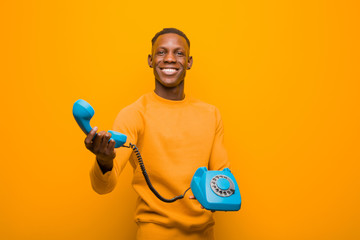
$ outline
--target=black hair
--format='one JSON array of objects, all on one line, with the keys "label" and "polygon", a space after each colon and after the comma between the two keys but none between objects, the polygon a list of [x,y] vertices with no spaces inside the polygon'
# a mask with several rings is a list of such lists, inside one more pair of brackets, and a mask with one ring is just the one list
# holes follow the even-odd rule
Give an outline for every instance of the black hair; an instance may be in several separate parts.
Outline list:
[{"label": "black hair", "polygon": [[190,42],[186,35],[181,31],[175,28],[164,28],[164,29],[157,33],[155,35],[152,39],[152,44],[153,46],[157,38],[161,35],[169,33],[174,33],[179,35],[185,38],[185,39],[187,43],[189,48],[190,48]]}]

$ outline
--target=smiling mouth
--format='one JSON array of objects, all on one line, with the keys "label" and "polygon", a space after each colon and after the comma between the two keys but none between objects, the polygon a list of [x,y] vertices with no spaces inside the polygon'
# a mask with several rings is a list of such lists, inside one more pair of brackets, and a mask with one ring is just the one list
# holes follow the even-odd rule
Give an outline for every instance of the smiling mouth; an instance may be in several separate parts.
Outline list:
[{"label": "smiling mouth", "polygon": [[160,68],[161,72],[162,72],[166,75],[172,75],[178,72],[178,69],[172,68]]}]

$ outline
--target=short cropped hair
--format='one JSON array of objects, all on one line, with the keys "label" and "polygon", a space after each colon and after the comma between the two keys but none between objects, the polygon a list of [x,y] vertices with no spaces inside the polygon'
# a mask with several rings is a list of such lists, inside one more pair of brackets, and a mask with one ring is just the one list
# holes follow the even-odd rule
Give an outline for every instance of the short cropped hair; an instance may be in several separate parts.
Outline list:
[{"label": "short cropped hair", "polygon": [[179,35],[185,38],[185,39],[187,43],[189,48],[190,48],[190,42],[186,35],[181,31],[175,28],[164,28],[164,29],[157,33],[155,35],[152,39],[152,44],[153,46],[155,42],[159,36],[165,34],[170,33],[174,33]]}]

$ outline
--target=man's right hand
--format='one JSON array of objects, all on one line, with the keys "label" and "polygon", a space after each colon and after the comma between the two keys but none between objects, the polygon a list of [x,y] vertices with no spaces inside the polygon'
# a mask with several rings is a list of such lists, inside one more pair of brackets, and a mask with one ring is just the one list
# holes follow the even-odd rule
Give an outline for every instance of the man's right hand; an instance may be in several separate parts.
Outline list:
[{"label": "man's right hand", "polygon": [[[96,155],[96,159],[103,173],[106,173],[107,171],[111,171],[113,167],[113,159],[115,158],[116,154],[114,147],[115,147],[115,141],[113,140],[108,141],[111,137],[111,133],[104,131],[102,131],[96,134],[96,131],[99,129],[95,126],[89,133],[85,139],[85,144],[86,148]],[[96,136],[94,140],[94,138],[95,134]]]}]

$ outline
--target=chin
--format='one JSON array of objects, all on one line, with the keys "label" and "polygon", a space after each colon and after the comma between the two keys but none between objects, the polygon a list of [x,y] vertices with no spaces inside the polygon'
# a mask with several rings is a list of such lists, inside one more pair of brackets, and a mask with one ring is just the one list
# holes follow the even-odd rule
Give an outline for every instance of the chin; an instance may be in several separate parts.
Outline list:
[{"label": "chin", "polygon": [[155,76],[157,81],[163,86],[169,88],[177,87],[179,85],[184,81],[184,74],[182,74],[175,76],[163,76],[159,74],[156,74]]},{"label": "chin", "polygon": [[161,80],[157,80],[161,85],[165,87],[170,88],[176,87],[181,84],[183,80],[182,81],[174,80],[163,80],[159,79]]}]

